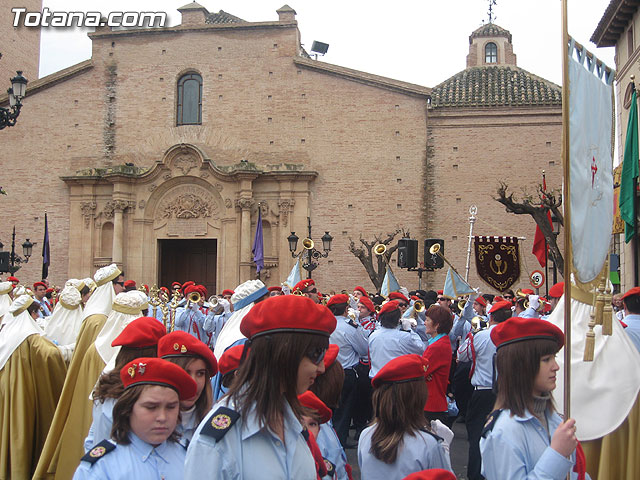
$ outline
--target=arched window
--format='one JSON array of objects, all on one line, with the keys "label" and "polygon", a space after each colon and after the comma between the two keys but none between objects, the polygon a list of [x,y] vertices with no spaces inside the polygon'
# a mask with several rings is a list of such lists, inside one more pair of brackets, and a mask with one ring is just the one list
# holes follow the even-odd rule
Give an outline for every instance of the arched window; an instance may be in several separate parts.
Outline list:
[{"label": "arched window", "polygon": [[485,63],[497,63],[497,47],[495,43],[491,42],[490,42],[486,44],[485,49]]},{"label": "arched window", "polygon": [[194,125],[202,123],[202,77],[196,73],[191,73],[183,75],[178,81],[177,88],[178,99],[177,106],[176,125]]}]

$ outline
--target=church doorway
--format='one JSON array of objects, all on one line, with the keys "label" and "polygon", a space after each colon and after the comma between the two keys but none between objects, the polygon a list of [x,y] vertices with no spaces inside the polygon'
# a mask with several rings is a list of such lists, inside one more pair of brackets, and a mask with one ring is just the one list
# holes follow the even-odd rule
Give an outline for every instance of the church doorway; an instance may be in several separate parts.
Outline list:
[{"label": "church doorway", "polygon": [[216,289],[217,253],[217,240],[213,239],[183,240],[164,239],[158,240],[159,244],[160,266],[159,276],[161,285],[171,289],[171,283],[176,281],[182,283],[191,280],[206,287],[209,296],[218,293]]}]

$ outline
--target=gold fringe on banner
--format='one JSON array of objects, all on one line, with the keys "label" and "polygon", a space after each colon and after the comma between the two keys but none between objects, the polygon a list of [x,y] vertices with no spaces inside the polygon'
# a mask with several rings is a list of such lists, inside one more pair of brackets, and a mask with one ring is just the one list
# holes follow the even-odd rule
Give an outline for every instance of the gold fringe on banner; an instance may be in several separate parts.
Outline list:
[{"label": "gold fringe on banner", "polygon": [[594,328],[596,324],[596,310],[592,307],[590,315],[590,320],[588,324],[588,331],[586,332],[585,351],[584,349],[583,360],[586,362],[590,362],[594,360],[595,344],[595,335]]}]

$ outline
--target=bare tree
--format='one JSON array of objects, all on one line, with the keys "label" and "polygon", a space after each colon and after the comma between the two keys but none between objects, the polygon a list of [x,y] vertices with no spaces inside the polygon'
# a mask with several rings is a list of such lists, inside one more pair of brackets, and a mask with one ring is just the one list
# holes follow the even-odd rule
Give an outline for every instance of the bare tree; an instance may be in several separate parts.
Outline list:
[{"label": "bare tree", "polygon": [[[376,289],[376,291],[380,291],[386,271],[386,266],[390,261],[391,256],[397,248],[397,245],[389,246],[396,236],[401,233],[408,238],[409,232],[399,228],[389,234],[388,232],[384,238],[382,234],[376,234],[373,241],[366,240],[360,235],[359,241],[361,245],[356,246],[356,244],[350,237],[349,251],[360,260]],[[378,256],[374,253],[373,247],[378,244],[383,244],[387,246],[386,254]]]},{"label": "bare tree", "polygon": [[542,185],[538,185],[534,196],[524,193],[522,201],[520,203],[513,193],[508,193],[508,185],[501,181],[497,191],[497,195],[494,199],[505,206],[507,212],[517,214],[527,214],[533,217],[536,223],[540,228],[544,236],[549,247],[549,255],[558,268],[561,274],[564,270],[564,260],[557,243],[556,237],[549,222],[547,213],[550,211],[557,217],[560,224],[564,226],[564,220],[560,208],[562,204],[562,196],[557,190],[545,191]]}]

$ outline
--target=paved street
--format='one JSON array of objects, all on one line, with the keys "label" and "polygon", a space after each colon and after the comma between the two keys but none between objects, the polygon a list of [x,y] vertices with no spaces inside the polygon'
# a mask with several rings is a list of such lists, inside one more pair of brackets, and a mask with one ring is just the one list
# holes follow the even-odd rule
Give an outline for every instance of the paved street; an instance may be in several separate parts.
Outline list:
[{"label": "paved street", "polygon": [[[458,479],[466,479],[468,449],[467,434],[465,424],[455,422],[452,429],[455,435],[450,450],[450,456],[453,469]],[[347,449],[347,455],[349,462],[353,468],[353,476],[354,480],[361,480],[360,471],[358,466],[357,453],[357,449],[353,449]]]}]

